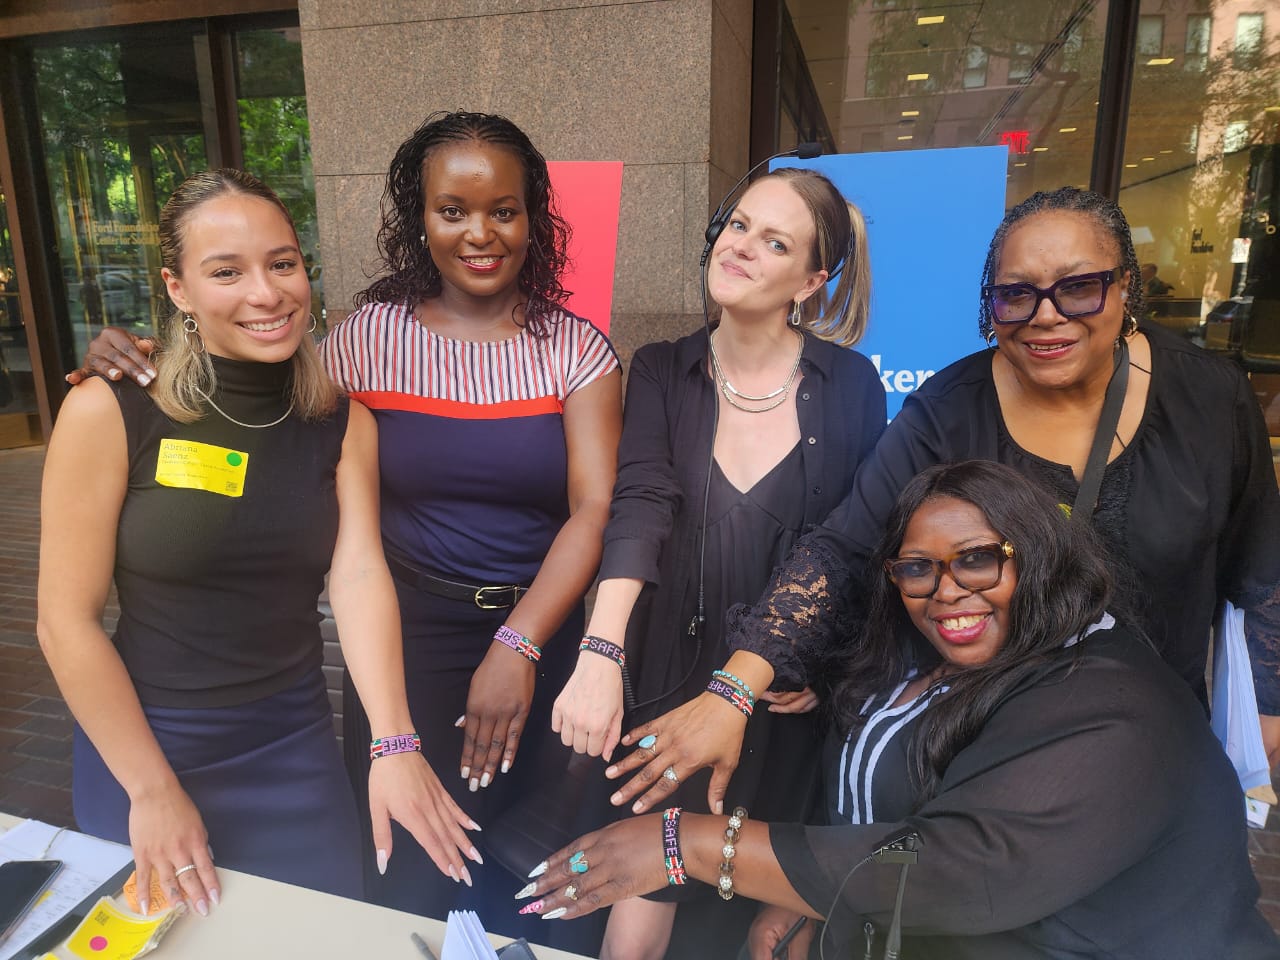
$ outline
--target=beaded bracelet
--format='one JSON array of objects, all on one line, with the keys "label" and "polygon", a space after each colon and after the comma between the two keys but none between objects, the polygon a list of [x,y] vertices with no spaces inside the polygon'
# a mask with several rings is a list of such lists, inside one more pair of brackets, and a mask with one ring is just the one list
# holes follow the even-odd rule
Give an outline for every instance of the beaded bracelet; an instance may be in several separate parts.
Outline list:
[{"label": "beaded bracelet", "polygon": [[403,753],[412,752],[421,752],[421,741],[419,735],[415,733],[372,739],[370,747],[370,755],[371,759]]},{"label": "beaded bracelet", "polygon": [[733,883],[734,861],[736,854],[736,845],[743,822],[747,819],[747,811],[742,806],[736,806],[729,818],[724,835],[724,843],[722,847],[722,861],[720,865],[717,891],[722,900],[729,901],[734,897]]},{"label": "beaded bracelet", "polygon": [[593,635],[585,635],[582,640],[579,647],[580,651],[588,651],[611,659],[621,668],[625,668],[626,657],[622,647],[615,643]]},{"label": "beaded bracelet", "polygon": [[681,854],[678,832],[682,807],[673,807],[665,810],[663,814],[663,846],[668,885],[684,885],[688,880]]},{"label": "beaded bracelet", "polygon": [[730,684],[718,679],[712,679],[706,687],[707,692],[714,694],[725,700],[749,718],[753,712],[755,701],[745,693]]},{"label": "beaded bracelet", "polygon": [[718,669],[713,672],[713,677],[719,678],[737,686],[745,693],[748,698],[754,701],[756,697],[750,686],[744,681],[735,675],[723,669]]},{"label": "beaded bracelet", "polygon": [[507,646],[530,661],[536,663],[542,655],[542,650],[528,638],[504,624],[495,633],[493,639]]}]

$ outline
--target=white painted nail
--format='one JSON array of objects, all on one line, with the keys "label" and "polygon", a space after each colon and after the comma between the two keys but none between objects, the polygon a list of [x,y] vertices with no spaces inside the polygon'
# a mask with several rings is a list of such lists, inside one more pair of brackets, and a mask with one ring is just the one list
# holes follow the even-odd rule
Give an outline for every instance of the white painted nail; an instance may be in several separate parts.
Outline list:
[{"label": "white painted nail", "polygon": [[144,898],[140,898],[139,906],[140,908],[140,913],[144,916],[149,915],[149,900]]},{"label": "white painted nail", "polygon": [[376,853],[377,864],[377,868],[380,875],[385,875],[388,859],[388,855],[385,849],[378,849]]},{"label": "white painted nail", "polygon": [[488,786],[491,780],[490,775],[487,771],[482,774],[480,781],[480,786],[483,788]]},{"label": "white painted nail", "polygon": [[514,899],[519,900],[524,899],[532,895],[536,889],[538,883],[534,882],[530,882],[514,895]]},{"label": "white painted nail", "polygon": [[469,778],[471,770],[469,766],[463,766],[461,769],[461,778],[465,780]]},{"label": "white painted nail", "polygon": [[467,867],[464,865],[461,870],[462,881],[469,887],[473,886],[472,878]]},{"label": "white painted nail", "polygon": [[544,920],[558,919],[568,912],[566,907],[560,907],[540,916]]},{"label": "white painted nail", "polygon": [[448,870],[449,874],[455,883],[460,882],[460,879],[457,871],[454,865],[450,864]]},{"label": "white painted nail", "polygon": [[509,772],[511,766],[510,761],[504,759],[501,765],[501,771],[504,775]]},{"label": "white painted nail", "polygon": [[454,724],[455,728],[460,728],[465,726],[465,714],[457,719]]},{"label": "white painted nail", "polygon": [[478,791],[479,785],[479,780],[476,778],[471,778],[469,782],[468,788],[470,792],[474,793]]},{"label": "white painted nail", "polygon": [[473,820],[471,820],[469,825],[469,829],[480,832],[483,832],[481,827],[478,823]]},{"label": "white painted nail", "polygon": [[475,862],[481,865],[484,864],[483,858],[476,847],[472,846],[469,851],[468,856]]},{"label": "white painted nail", "polygon": [[196,902],[195,907],[196,912],[200,914],[202,917],[206,917],[210,914],[205,899],[201,899]]},{"label": "white painted nail", "polygon": [[216,906],[220,905],[220,891],[216,888],[212,888],[209,892],[210,898],[213,904]]},{"label": "white painted nail", "polygon": [[145,372],[147,373],[148,378],[153,380],[157,376],[157,372],[151,368],[146,368]]},{"label": "white painted nail", "polygon": [[110,368],[108,371],[108,377],[112,379],[117,379],[121,376],[121,371],[116,368]]},{"label": "white painted nail", "polygon": [[548,862],[544,860],[530,871],[527,876],[532,879],[540,876],[545,873],[548,868]]}]

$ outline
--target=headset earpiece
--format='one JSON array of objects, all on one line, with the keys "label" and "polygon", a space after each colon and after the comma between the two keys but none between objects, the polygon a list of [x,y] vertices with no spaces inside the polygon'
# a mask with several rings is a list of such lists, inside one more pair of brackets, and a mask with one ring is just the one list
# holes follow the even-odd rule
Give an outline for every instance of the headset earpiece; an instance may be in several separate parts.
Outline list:
[{"label": "headset earpiece", "polygon": [[736,207],[736,203],[728,208],[723,214],[711,220],[708,225],[704,233],[704,237],[708,247],[713,247],[720,235],[728,224]]}]

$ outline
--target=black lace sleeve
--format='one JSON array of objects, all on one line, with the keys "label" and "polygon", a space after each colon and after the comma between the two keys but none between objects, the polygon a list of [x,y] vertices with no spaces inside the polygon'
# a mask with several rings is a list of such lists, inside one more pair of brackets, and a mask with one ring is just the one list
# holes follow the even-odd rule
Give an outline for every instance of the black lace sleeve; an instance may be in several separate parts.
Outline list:
[{"label": "black lace sleeve", "polygon": [[839,637],[851,635],[854,629],[850,591],[855,579],[847,562],[818,536],[811,535],[799,541],[786,561],[776,569],[763,598],[753,605],[739,604],[729,609],[725,620],[731,647],[755,653],[768,661],[776,673],[771,689],[779,691],[798,690],[806,686]]}]

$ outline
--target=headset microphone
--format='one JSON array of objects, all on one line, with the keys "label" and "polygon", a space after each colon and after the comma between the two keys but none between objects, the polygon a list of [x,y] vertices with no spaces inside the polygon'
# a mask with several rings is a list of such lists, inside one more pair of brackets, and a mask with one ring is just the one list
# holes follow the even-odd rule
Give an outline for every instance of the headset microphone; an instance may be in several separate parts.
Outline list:
[{"label": "headset microphone", "polygon": [[752,166],[747,172],[722,199],[704,233],[705,245],[700,258],[700,269],[705,267],[713,246],[726,225],[734,207],[730,200],[750,177],[762,167],[775,160],[790,157],[796,157],[800,159],[812,159],[823,155],[823,145],[817,142],[802,142],[793,149],[776,154],[765,159]]}]

